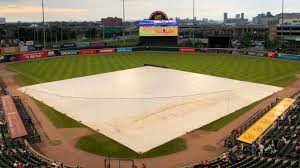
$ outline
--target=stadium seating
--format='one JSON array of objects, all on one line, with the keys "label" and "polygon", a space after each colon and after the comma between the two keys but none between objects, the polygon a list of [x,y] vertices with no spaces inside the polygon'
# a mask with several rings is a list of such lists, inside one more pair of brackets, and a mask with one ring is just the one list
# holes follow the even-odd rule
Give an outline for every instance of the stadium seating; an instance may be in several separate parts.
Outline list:
[{"label": "stadium seating", "polygon": [[[10,134],[9,136],[8,130],[5,119],[5,115],[3,111],[0,102],[0,168],[11,168],[16,167],[17,164],[21,164],[25,168],[49,168],[53,167],[62,168],[74,168],[74,166],[64,165],[53,161],[42,156],[35,152],[32,148],[28,146],[30,140],[33,143],[40,143],[40,137],[37,132],[34,126],[28,113],[24,107],[21,101],[18,97],[14,97],[14,100],[23,122],[29,135],[26,139],[21,138],[17,139],[11,139]],[[7,95],[6,89],[0,86],[0,96]]]},{"label": "stadium seating", "polygon": [[193,168],[216,168],[220,167],[225,168],[300,168],[300,106],[300,98],[298,98],[295,106],[278,119],[276,123],[269,129],[261,139],[257,141],[257,144],[262,144],[264,147],[264,153],[259,156],[257,150],[255,154],[252,153],[250,145],[241,147],[243,145],[237,145],[233,150],[214,160],[207,162],[203,162],[197,165],[193,166]]}]

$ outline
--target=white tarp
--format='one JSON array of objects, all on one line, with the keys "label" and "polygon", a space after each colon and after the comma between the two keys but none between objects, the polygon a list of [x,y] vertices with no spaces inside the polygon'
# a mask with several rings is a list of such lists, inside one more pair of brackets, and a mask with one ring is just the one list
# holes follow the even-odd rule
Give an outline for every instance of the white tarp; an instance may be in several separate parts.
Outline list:
[{"label": "white tarp", "polygon": [[240,81],[175,70],[151,67],[141,67],[132,69],[102,74],[84,77],[29,86],[21,88],[20,90],[78,121],[128,147],[137,152],[142,153],[152,149],[195,129],[199,128],[218,119],[281,90],[282,88]]}]

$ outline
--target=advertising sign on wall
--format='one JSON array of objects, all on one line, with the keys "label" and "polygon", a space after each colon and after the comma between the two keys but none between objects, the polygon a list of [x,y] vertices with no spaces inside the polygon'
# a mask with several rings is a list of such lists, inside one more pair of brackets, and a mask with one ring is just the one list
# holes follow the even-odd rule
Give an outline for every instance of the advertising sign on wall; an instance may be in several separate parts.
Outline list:
[{"label": "advertising sign on wall", "polygon": [[82,55],[95,54],[97,54],[97,50],[81,50],[80,49],[79,54]]},{"label": "advertising sign on wall", "polygon": [[60,54],[61,56],[72,55],[77,55],[78,53],[78,51],[74,50],[70,50],[68,51],[61,51]]},{"label": "advertising sign on wall", "polygon": [[114,53],[117,51],[114,49],[101,49],[97,51],[100,51],[98,52],[103,54],[106,53]]},{"label": "advertising sign on wall", "polygon": [[3,54],[12,54],[19,53],[20,52],[20,48],[18,47],[0,47],[0,53]]},{"label": "advertising sign on wall", "polygon": [[265,57],[265,53],[256,53],[256,56],[261,57]]},{"label": "advertising sign on wall", "polygon": [[37,51],[39,52],[34,52],[24,53],[17,56],[16,57],[16,61],[28,60],[33,59],[44,58],[48,57],[48,51]]},{"label": "advertising sign on wall", "polygon": [[179,51],[182,52],[196,52],[196,48],[180,48]]},{"label": "advertising sign on wall", "polygon": [[132,52],[133,50],[133,48],[117,48],[116,51],[119,52]]},{"label": "advertising sign on wall", "polygon": [[295,55],[289,54],[279,53],[278,55],[277,53],[277,58],[283,59],[290,60],[300,61],[300,55]]},{"label": "advertising sign on wall", "polygon": [[275,58],[276,57],[276,53],[274,52],[268,52],[268,57],[271,58]]},{"label": "advertising sign on wall", "polygon": [[48,56],[55,56],[55,51],[48,51]]}]

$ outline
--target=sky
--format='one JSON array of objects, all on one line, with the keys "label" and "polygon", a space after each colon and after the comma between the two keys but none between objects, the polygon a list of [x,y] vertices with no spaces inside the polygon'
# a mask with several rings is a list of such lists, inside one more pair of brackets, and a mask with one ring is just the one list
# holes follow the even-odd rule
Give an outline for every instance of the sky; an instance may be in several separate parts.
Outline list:
[{"label": "sky", "polygon": [[[44,0],[45,6],[45,21],[99,21],[104,17],[122,17],[122,0]],[[238,13],[245,13],[245,17],[251,20],[255,16],[259,13],[270,11],[274,14],[281,13],[281,4],[282,0],[210,0],[206,1],[202,0],[195,0],[196,2],[195,8],[196,8],[195,14],[198,19],[206,18],[218,20],[222,20],[224,12],[229,12],[229,17],[233,17]],[[163,11],[167,14],[169,18],[173,18],[177,17],[184,18],[192,18],[192,10],[193,0],[125,0],[125,7],[126,5],[125,16],[126,20],[136,20],[148,18],[152,12],[159,10]],[[0,0],[0,17],[5,17],[7,22],[23,21],[21,22],[34,21],[38,22],[42,20],[41,7],[41,0]],[[300,0],[285,0],[285,10],[288,12],[300,12]]]}]

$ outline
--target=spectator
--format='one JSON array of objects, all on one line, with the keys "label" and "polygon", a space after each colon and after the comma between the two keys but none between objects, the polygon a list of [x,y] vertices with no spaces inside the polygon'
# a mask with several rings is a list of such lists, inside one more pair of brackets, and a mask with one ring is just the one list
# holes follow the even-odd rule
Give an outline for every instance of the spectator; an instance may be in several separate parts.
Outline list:
[{"label": "spectator", "polygon": [[270,155],[272,156],[270,157],[275,157],[278,151],[276,148],[273,148],[271,151]]},{"label": "spectator", "polygon": [[261,156],[259,157],[263,156],[264,148],[265,148],[264,145],[260,144],[259,145],[259,151],[258,156]]},{"label": "spectator", "polygon": [[18,164],[18,161],[15,161],[13,165],[15,168],[17,168]]},{"label": "spectator", "polygon": [[21,164],[20,161],[17,165],[17,168],[23,168],[22,162]]},{"label": "spectator", "polygon": [[299,140],[296,144],[295,151],[295,153],[300,154],[300,142]]},{"label": "spectator", "polygon": [[281,139],[284,144],[287,144],[288,142],[285,136],[283,136],[282,139]]},{"label": "spectator", "polygon": [[288,124],[291,125],[292,125],[292,120],[291,116],[288,116]]},{"label": "spectator", "polygon": [[253,143],[250,148],[251,148],[251,152],[253,156],[254,155],[256,154],[256,145],[257,144]]},{"label": "spectator", "polygon": [[278,149],[278,139],[276,137],[273,141],[273,142],[275,149]]}]

